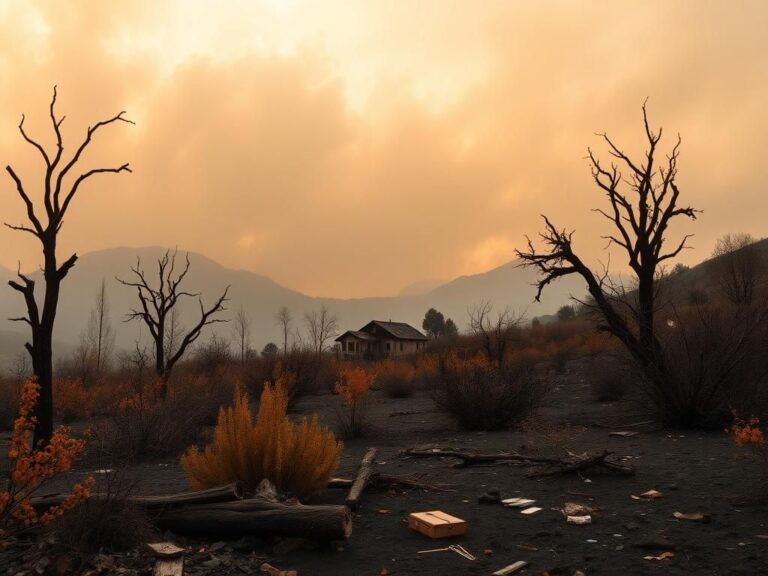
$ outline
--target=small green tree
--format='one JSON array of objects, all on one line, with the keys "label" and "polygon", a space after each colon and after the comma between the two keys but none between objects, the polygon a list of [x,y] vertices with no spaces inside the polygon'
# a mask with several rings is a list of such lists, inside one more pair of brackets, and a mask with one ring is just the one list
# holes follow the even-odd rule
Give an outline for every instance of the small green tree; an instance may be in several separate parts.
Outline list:
[{"label": "small green tree", "polygon": [[445,316],[434,308],[430,308],[427,312],[422,323],[422,327],[430,338],[436,339],[443,333],[445,326]]},{"label": "small green tree", "polygon": [[454,321],[449,317],[445,322],[443,333],[443,336],[448,337],[453,337],[458,335],[458,329]]},{"label": "small green tree", "polygon": [[564,305],[557,311],[557,315],[558,321],[563,322],[569,321],[574,319],[576,315],[574,307],[571,305]]},{"label": "small green tree", "polygon": [[262,356],[269,356],[267,357],[276,356],[279,352],[279,348],[275,343],[271,342],[264,346],[262,352]]}]

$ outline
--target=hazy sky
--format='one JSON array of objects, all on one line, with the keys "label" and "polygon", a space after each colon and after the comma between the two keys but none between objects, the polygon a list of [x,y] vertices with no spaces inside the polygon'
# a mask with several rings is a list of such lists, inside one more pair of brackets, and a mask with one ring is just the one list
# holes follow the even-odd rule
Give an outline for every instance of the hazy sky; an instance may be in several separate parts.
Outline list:
[{"label": "hazy sky", "polygon": [[[540,229],[538,214],[547,213],[558,225],[576,228],[576,246],[595,260],[603,253],[605,226],[589,208],[604,200],[592,185],[584,155],[588,144],[604,153],[594,132],[606,131],[634,152],[642,142],[640,107],[647,95],[652,123],[664,125],[670,142],[678,130],[683,138],[679,181],[688,202],[706,211],[696,223],[675,229],[697,234],[683,260],[692,263],[707,256],[719,234],[742,230],[763,237],[768,204],[768,3],[761,1],[564,2],[471,0],[367,1],[306,0],[137,2],[0,0],[0,163],[11,163],[39,187],[41,163],[15,130],[22,112],[31,133],[51,143],[46,107],[54,84],[58,84],[67,145],[81,138],[87,124],[125,108],[137,126],[114,126],[100,135],[88,162],[115,164],[130,161],[135,173],[91,180],[72,206],[59,243],[62,255],[113,246],[167,245],[202,252],[228,266],[258,271],[289,287],[317,296],[388,295],[415,281],[480,272],[512,259],[514,248]],[[39,260],[39,248],[30,236],[0,230],[0,264],[32,268]],[[4,221],[23,222],[24,209],[4,171],[0,176],[0,214]]]}]

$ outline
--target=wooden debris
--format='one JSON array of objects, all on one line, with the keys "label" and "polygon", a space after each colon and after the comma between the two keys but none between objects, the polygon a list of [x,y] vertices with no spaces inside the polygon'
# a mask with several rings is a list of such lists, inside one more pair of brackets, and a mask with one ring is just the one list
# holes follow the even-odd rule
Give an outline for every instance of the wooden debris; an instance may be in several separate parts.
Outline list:
[{"label": "wooden debris", "polygon": [[149,543],[146,545],[150,548],[157,558],[153,571],[153,576],[183,576],[184,566],[184,549],[176,546],[172,543],[168,542],[159,542],[157,543]]},{"label": "wooden debris", "polygon": [[663,497],[663,493],[654,489],[652,489],[643,493],[638,496],[632,495],[632,498],[637,500],[642,499],[658,499]]},{"label": "wooden debris", "polygon": [[293,570],[284,571],[277,568],[267,563],[263,563],[260,567],[261,572],[269,575],[270,576],[297,576],[297,571]]},{"label": "wooden debris", "polygon": [[466,531],[466,522],[459,518],[438,510],[432,511],[411,513],[408,518],[408,524],[409,528],[432,538],[439,538],[450,537],[464,534]]},{"label": "wooden debris", "polygon": [[419,551],[418,550],[417,554],[424,554],[440,552],[447,551],[452,551],[458,554],[467,559],[472,560],[477,560],[477,557],[472,554],[466,549],[460,545],[450,545],[450,546],[442,548]]},{"label": "wooden debris", "polygon": [[570,473],[578,473],[593,468],[600,468],[608,472],[621,475],[634,475],[634,469],[625,464],[609,458],[613,453],[607,450],[598,455],[590,455],[586,453],[579,455],[569,453],[567,457],[562,459],[541,457],[520,454],[516,452],[485,454],[476,454],[464,451],[451,449],[432,448],[428,449],[410,449],[403,452],[402,456],[417,458],[454,458],[460,460],[454,467],[465,467],[473,465],[484,465],[498,463],[522,466],[535,466],[543,469],[527,473],[528,478]]},{"label": "wooden debris", "polygon": [[618,437],[631,437],[635,436],[639,434],[639,432],[635,431],[614,431],[609,433],[609,436]]},{"label": "wooden debris", "polygon": [[536,502],[532,499],[520,498],[511,498],[509,499],[505,499],[501,501],[505,507],[514,508],[520,508],[529,507]]},{"label": "wooden debris", "polygon": [[670,551],[667,551],[657,556],[647,555],[649,556],[644,556],[644,560],[655,561],[664,561],[674,557],[674,553]]},{"label": "wooden debris", "polygon": [[578,515],[574,516],[568,515],[566,518],[566,523],[572,525],[587,525],[592,524],[592,519],[591,515]]},{"label": "wooden debris", "polygon": [[157,543],[147,543],[147,545],[157,557],[168,558],[174,558],[184,554],[185,550],[169,542],[159,542]]},{"label": "wooden debris", "polygon": [[330,505],[289,505],[258,498],[198,506],[191,506],[161,511],[153,518],[153,522],[162,530],[170,530],[174,533],[195,536],[207,536],[214,535],[218,538],[239,538],[245,535],[293,536],[321,541],[348,539],[352,530],[352,519],[350,511],[346,506]]},{"label": "wooden debris", "polygon": [[153,571],[153,576],[183,576],[184,570],[184,558],[182,557],[167,559],[157,559]]},{"label": "wooden debris", "polygon": [[376,459],[377,452],[377,448],[370,448],[363,457],[356,477],[352,485],[345,502],[348,507],[352,510],[356,510],[359,505],[359,500],[369,480],[372,473],[372,467]]},{"label": "wooden debris", "polygon": [[529,562],[523,561],[518,561],[494,572],[492,576],[507,576],[521,570],[527,566]]},{"label": "wooden debris", "polygon": [[566,502],[561,510],[564,516],[588,516],[594,513],[595,509],[589,506],[577,503],[571,502]]},{"label": "wooden debris", "polygon": [[685,520],[704,523],[709,522],[710,518],[709,516],[699,512],[692,513],[688,513],[674,512],[673,515],[675,519],[681,520]]},{"label": "wooden debris", "polygon": [[527,509],[521,510],[521,514],[524,515],[532,515],[537,513],[543,510],[543,508],[534,506],[526,508]]},{"label": "wooden debris", "polygon": [[[386,490],[393,486],[400,486],[406,488],[414,488],[428,491],[445,492],[455,492],[455,490],[447,487],[446,485],[439,485],[428,483],[420,479],[419,475],[401,476],[395,476],[377,472],[373,472],[368,479],[368,486],[373,488]],[[328,488],[350,488],[354,483],[354,479],[336,478],[332,478],[327,485]]]}]

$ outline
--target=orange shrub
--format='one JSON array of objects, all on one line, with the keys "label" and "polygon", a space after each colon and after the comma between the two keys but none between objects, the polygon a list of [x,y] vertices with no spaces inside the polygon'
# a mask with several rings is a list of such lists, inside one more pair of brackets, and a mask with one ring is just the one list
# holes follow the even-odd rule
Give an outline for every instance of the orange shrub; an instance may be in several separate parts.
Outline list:
[{"label": "orange shrub", "polygon": [[227,387],[219,385],[212,376],[204,375],[196,378],[171,382],[166,397],[161,397],[161,382],[147,383],[140,391],[126,395],[119,401],[105,433],[111,455],[135,461],[180,454],[190,443],[198,441],[205,426],[216,421],[212,416],[223,403],[220,396]]},{"label": "orange shrub", "polygon": [[726,429],[736,446],[742,447],[746,447],[758,461],[762,468],[763,478],[768,477],[768,443],[760,426],[760,419],[753,417],[746,421],[734,413],[734,420],[730,429]]},{"label": "orange shrub", "polygon": [[60,505],[52,506],[41,514],[31,505],[31,499],[44,484],[56,476],[68,472],[74,461],[84,450],[85,442],[71,437],[68,428],[59,427],[43,449],[33,450],[31,441],[35,426],[35,419],[32,414],[39,397],[39,385],[31,379],[24,384],[19,404],[19,415],[15,422],[8,453],[10,464],[10,473],[5,491],[0,492],[0,543],[35,525],[44,525],[61,516],[87,498],[94,483],[93,477],[89,477],[73,486],[71,494]]},{"label": "orange shrub", "polygon": [[189,448],[180,461],[193,488],[202,489],[236,481],[242,481],[249,490],[255,488],[262,479],[269,479],[281,490],[303,498],[311,496],[324,488],[339,464],[342,446],[330,431],[320,425],[316,415],[310,420],[305,419],[297,426],[290,422],[286,415],[288,396],[282,382],[278,381],[273,388],[269,383],[264,386],[255,423],[254,424],[246,393],[239,389],[235,393],[234,406],[221,409],[212,442],[201,451],[195,446]]},{"label": "orange shrub", "polygon": [[747,446],[756,449],[763,449],[766,445],[766,441],[763,433],[760,427],[760,422],[758,418],[753,417],[746,421],[736,416],[733,426],[728,430],[734,442],[738,446]]},{"label": "orange shrub", "polygon": [[335,388],[336,393],[341,397],[343,403],[347,410],[346,417],[340,418],[345,434],[350,437],[358,437],[363,433],[365,426],[365,404],[373,381],[374,375],[363,368],[344,363],[339,366],[338,379]]}]

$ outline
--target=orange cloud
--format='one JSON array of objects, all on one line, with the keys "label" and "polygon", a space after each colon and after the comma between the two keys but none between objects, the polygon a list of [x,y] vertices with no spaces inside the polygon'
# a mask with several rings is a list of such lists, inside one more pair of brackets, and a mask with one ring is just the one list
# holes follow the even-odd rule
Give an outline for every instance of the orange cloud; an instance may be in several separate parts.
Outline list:
[{"label": "orange cloud", "polygon": [[[17,166],[30,183],[39,175],[40,163],[15,130],[21,112],[27,113],[30,130],[51,144],[45,113],[52,84],[59,83],[66,142],[79,139],[88,123],[125,108],[138,125],[113,128],[101,136],[88,163],[131,161],[135,174],[96,180],[82,191],[65,223],[60,250],[81,252],[116,245],[169,245],[199,251],[230,266],[255,270],[293,288],[317,295],[352,296],[387,294],[418,280],[478,271],[512,258],[512,250],[540,228],[538,214],[547,212],[559,225],[577,228],[576,244],[595,259],[603,258],[605,224],[589,209],[601,201],[583,158],[587,144],[601,148],[593,132],[605,130],[636,153],[641,142],[639,106],[648,95],[651,120],[683,135],[680,181],[690,202],[706,211],[698,223],[675,233],[696,232],[689,262],[705,257],[718,234],[739,229],[760,236],[768,200],[760,191],[768,173],[764,158],[768,143],[768,74],[763,62],[764,31],[768,26],[768,8],[761,2],[741,2],[738,7],[696,2],[591,3],[421,2],[231,2],[215,9],[195,4],[140,2],[118,7],[92,0],[73,4],[10,2],[0,9],[0,160]],[[3,229],[0,264],[32,268],[40,257],[32,240]],[[7,221],[22,221],[25,215],[9,181],[0,180],[0,210]]]}]

